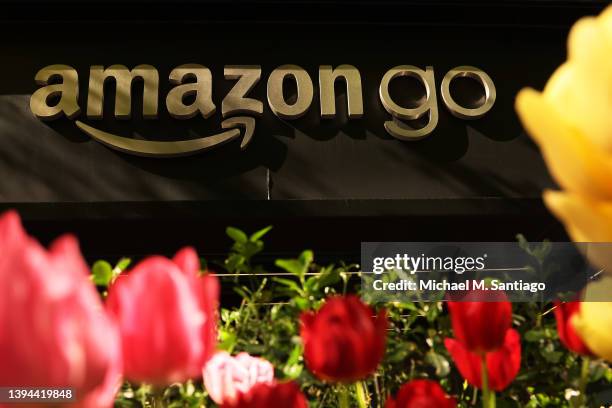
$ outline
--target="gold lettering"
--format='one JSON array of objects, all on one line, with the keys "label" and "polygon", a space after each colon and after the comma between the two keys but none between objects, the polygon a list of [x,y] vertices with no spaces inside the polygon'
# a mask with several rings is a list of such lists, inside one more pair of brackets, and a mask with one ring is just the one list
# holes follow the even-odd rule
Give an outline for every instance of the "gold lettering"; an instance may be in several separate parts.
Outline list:
[{"label": "gold lettering", "polygon": [[[80,109],[78,103],[79,87],[77,70],[67,65],[50,65],[38,71],[35,77],[35,82],[43,87],[35,91],[30,99],[30,108],[34,115],[42,120],[52,120],[58,118],[63,115],[71,119],[79,115]],[[49,106],[48,102],[51,97],[59,97],[59,102],[53,106]],[[63,82],[49,85],[49,81],[54,77],[61,77]]]},{"label": "gold lettering", "polygon": [[[169,76],[170,83],[176,85],[168,94],[166,98],[166,105],[169,113],[173,118],[180,119],[188,119],[196,116],[198,112],[205,118],[209,117],[217,110],[212,100],[212,78],[211,71],[207,68],[198,64],[184,64],[172,70]],[[185,105],[183,101],[184,97],[195,95],[195,101],[189,105]],[[187,83],[182,83],[188,79],[195,79],[197,82]]]},{"label": "gold lettering", "polygon": [[346,85],[347,89],[348,118],[359,118],[363,116],[363,103],[361,79],[359,71],[353,65],[341,65],[334,69],[329,65],[322,65],[319,69],[320,101],[321,107],[321,117],[325,119],[335,118],[336,114],[335,90],[334,86],[336,79],[343,79]]},{"label": "gold lettering", "polygon": [[[314,92],[312,80],[306,71],[302,68],[296,65],[284,65],[275,69],[269,76],[267,86],[267,96],[270,107],[274,114],[283,119],[296,119],[304,115],[312,103]],[[291,77],[296,81],[297,89],[297,97],[296,102],[290,105],[286,101],[283,94],[283,82],[286,77]]]},{"label": "gold lettering", "polygon": [[[441,84],[441,96],[445,104],[453,116],[462,119],[477,119],[485,115],[494,105],[496,98],[496,89],[492,80],[484,71],[472,66],[460,66],[450,70],[444,77]],[[450,84],[456,77],[466,77],[474,79],[482,85],[485,91],[485,99],[483,104],[475,108],[465,108],[456,103],[452,97],[450,91]]]},{"label": "gold lettering", "polygon": [[[425,71],[414,66],[406,65],[401,65],[393,68],[384,75],[380,85],[379,93],[381,101],[386,111],[393,116],[394,120],[385,122],[384,126],[389,134],[401,140],[409,141],[422,139],[431,133],[437,125],[438,121],[438,113],[435,81],[433,68],[428,66]],[[416,108],[405,108],[400,106],[393,101],[389,93],[389,87],[391,82],[395,77],[408,76],[413,77],[421,81],[425,87],[426,91],[426,100]],[[420,118],[427,113],[429,113],[429,121],[424,127],[415,129],[399,120],[415,120]]]},{"label": "gold lettering", "polygon": [[91,66],[90,71],[87,116],[93,119],[101,119],[103,115],[104,95],[104,84],[108,79],[113,78],[115,82],[116,93],[115,102],[115,117],[119,119],[129,119],[131,116],[131,91],[132,83],[135,78],[140,78],[144,81],[143,104],[143,117],[146,119],[153,119],[157,117],[158,109],[158,99],[159,77],[158,71],[153,66],[144,64],[136,66],[131,72],[127,67],[120,65],[113,65],[105,69],[101,66]]},{"label": "gold lettering", "polygon": [[260,117],[263,113],[263,102],[252,98],[247,98],[246,95],[251,91],[261,78],[261,66],[243,66],[237,65],[235,66],[225,66],[224,71],[225,79],[238,80],[234,87],[228,93],[222,102],[222,115],[224,118],[233,114],[240,114],[249,113]]}]

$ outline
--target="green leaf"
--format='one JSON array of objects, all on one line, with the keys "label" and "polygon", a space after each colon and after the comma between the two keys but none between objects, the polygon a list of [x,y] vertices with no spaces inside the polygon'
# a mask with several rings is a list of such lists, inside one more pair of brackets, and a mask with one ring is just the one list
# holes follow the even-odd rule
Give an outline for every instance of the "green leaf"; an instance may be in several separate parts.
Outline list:
[{"label": "green leaf", "polygon": [[393,363],[397,363],[401,362],[409,355],[410,351],[407,347],[397,347],[395,351],[394,351],[386,357],[386,360]]},{"label": "green leaf", "polygon": [[131,263],[131,259],[129,258],[121,258],[117,263],[113,269],[112,271],[112,275],[111,282],[113,281],[122,273],[128,268]]},{"label": "green leaf", "polygon": [[235,287],[237,286],[233,287],[234,292],[235,292],[240,295],[243,299],[249,299],[250,295],[249,297],[248,289],[244,287]]},{"label": "green leaf", "polygon": [[283,368],[283,372],[288,379],[294,379],[298,378],[301,374],[303,370],[303,365],[299,364],[300,358],[302,354],[302,348],[301,344],[297,344],[292,350]]},{"label": "green leaf", "polygon": [[563,355],[563,352],[557,351],[556,352],[552,343],[545,347],[540,349],[540,353],[544,358],[547,362],[555,364],[558,363]]},{"label": "green leaf", "polygon": [[428,364],[434,367],[436,375],[439,377],[443,377],[447,376],[450,372],[450,365],[447,359],[443,356],[439,354],[432,350],[427,353],[425,360]]},{"label": "green leaf", "polygon": [[303,272],[303,267],[299,261],[295,259],[278,259],[275,261],[275,265],[296,276],[301,276],[302,270]]},{"label": "green leaf", "polygon": [[277,277],[273,277],[272,279],[273,281],[283,285],[301,295],[304,293],[298,284],[298,283],[293,280],[284,278]]},{"label": "green leaf", "polygon": [[122,272],[126,270],[129,266],[131,263],[131,259],[129,258],[121,258],[117,263],[115,266],[115,269],[120,271]]},{"label": "green leaf", "polygon": [[531,330],[530,330],[525,333],[524,337],[527,342],[537,342],[541,340],[546,338],[546,334],[544,330],[540,330],[535,329]]},{"label": "green leaf", "polygon": [[322,288],[334,285],[341,281],[339,270],[335,269],[332,269],[328,271],[323,271],[321,275],[318,278],[318,288]]},{"label": "green leaf", "polygon": [[313,262],[314,256],[313,252],[310,250],[305,250],[300,254],[299,259],[299,260],[303,265],[308,266]]},{"label": "green leaf", "polygon": [[259,240],[272,229],[272,226],[268,226],[264,228],[258,231],[257,231],[250,236],[249,239],[252,242],[258,241]]},{"label": "green leaf", "polygon": [[298,259],[278,259],[275,261],[275,265],[296,276],[303,279],[310,266],[312,262],[314,257],[313,252],[309,250],[305,250],[299,255]]},{"label": "green leaf", "polygon": [[516,238],[519,244],[519,247],[529,254],[532,254],[531,247],[530,249],[529,243],[523,234],[518,234],[517,233]]},{"label": "green leaf", "polygon": [[310,302],[306,299],[302,297],[296,297],[292,299],[300,311],[304,311],[310,309]]},{"label": "green leaf", "polygon": [[235,346],[237,342],[237,337],[236,333],[221,329],[219,335],[220,339],[220,343],[218,344],[218,348],[226,351],[231,352]]},{"label": "green leaf", "polygon": [[225,261],[225,266],[227,270],[231,273],[242,272],[246,261],[245,257],[239,254],[234,253],[230,255]]},{"label": "green leaf", "polygon": [[437,303],[432,303],[428,305],[427,304],[426,317],[427,321],[431,323],[435,321],[439,314],[439,310],[437,306]]},{"label": "green leaf", "polygon": [[109,285],[113,277],[113,270],[110,264],[106,261],[101,260],[95,262],[92,268],[93,281],[95,285],[100,286],[105,286],[105,287]]},{"label": "green leaf", "polygon": [[227,227],[226,230],[226,234],[236,242],[244,244],[248,241],[247,235],[241,230],[237,228],[233,227]]}]

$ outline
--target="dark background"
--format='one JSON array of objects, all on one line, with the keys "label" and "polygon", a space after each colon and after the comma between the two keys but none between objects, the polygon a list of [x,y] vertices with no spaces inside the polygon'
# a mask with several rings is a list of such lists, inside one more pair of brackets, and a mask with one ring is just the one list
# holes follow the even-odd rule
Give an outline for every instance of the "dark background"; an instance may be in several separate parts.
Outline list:
[{"label": "dark background", "polygon": [[[597,14],[608,2],[510,1],[485,2],[427,1],[299,1],[79,2],[3,2],[0,29],[0,208],[18,208],[31,232],[45,242],[65,231],[78,233],[87,258],[141,256],[154,252],[171,253],[185,244],[195,245],[202,254],[215,257],[226,251],[230,244],[223,231],[228,224],[248,230],[275,225],[267,240],[266,257],[290,256],[305,248],[314,249],[319,262],[342,258],[358,261],[361,241],[511,241],[519,231],[532,240],[567,240],[560,224],[545,210],[539,197],[543,188],[554,187],[537,149],[522,130],[513,109],[514,96],[523,85],[540,88],[565,57],[565,39],[572,23],[583,15]],[[73,66],[80,74],[82,107],[85,111],[89,65],[153,64],[160,73],[160,120],[144,122],[139,116],[142,100],[133,98],[134,121],[122,123],[111,118],[112,98],[107,98],[106,117],[93,125],[125,135],[132,133],[162,138],[209,134],[219,131],[221,100],[233,83],[222,78],[224,64],[260,64],[264,74],[252,94],[264,102],[264,116],[258,120],[252,145],[240,153],[237,142],[199,156],[166,160],[130,157],[107,149],[78,132],[70,120],[41,123],[29,114],[28,95],[36,89],[33,78],[38,68],[59,63]],[[389,118],[378,101],[378,85],[385,70],[400,64],[435,67],[440,121],[432,136],[415,144],[398,141],[384,133],[383,122]],[[442,103],[438,87],[446,71],[458,65],[474,65],[486,71],[496,83],[498,98],[495,107],[481,120],[468,122],[451,117]],[[165,112],[166,77],[173,67],[192,62],[209,66],[213,75],[213,99],[219,111],[208,120],[172,121]],[[276,66],[289,63],[304,66],[315,83],[315,98],[307,115],[296,121],[281,121],[270,112],[264,95],[268,75]],[[365,115],[363,119],[347,121],[344,88],[338,84],[338,118],[326,122],[320,119],[318,97],[318,64],[354,64],[362,74]],[[409,90],[396,99],[419,96],[423,91],[414,80],[394,81],[394,88]],[[456,81],[456,98],[472,99],[480,90],[468,81]],[[142,85],[135,84],[132,95],[139,95]]]}]

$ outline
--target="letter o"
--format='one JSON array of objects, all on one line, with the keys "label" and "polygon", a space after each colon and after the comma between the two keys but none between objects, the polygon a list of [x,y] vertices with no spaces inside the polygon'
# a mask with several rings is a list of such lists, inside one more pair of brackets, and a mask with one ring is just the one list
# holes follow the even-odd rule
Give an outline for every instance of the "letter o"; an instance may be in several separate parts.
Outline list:
[{"label": "letter o", "polygon": [[[453,116],[462,119],[478,119],[485,115],[494,105],[496,98],[496,88],[491,78],[483,71],[478,68],[471,66],[459,66],[450,70],[444,77],[441,84],[441,95],[444,103]],[[483,104],[476,108],[466,108],[455,102],[450,93],[450,84],[456,77],[466,77],[474,79],[482,85],[485,91],[485,100]]]},{"label": "letter o", "polygon": [[[269,105],[273,113],[280,118],[285,119],[296,119],[304,115],[312,104],[314,93],[313,83],[308,73],[302,68],[296,65],[283,65],[273,70],[269,77],[267,84],[267,96]],[[286,76],[292,77],[296,81],[297,89],[297,101],[293,104],[288,104],[285,99],[283,93],[283,82]]]}]

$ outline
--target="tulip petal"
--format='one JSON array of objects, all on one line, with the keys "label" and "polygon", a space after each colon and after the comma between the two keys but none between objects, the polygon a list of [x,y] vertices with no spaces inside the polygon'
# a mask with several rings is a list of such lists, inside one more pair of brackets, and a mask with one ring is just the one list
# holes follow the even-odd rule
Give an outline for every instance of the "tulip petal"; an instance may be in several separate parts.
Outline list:
[{"label": "tulip petal", "polygon": [[588,356],[593,355],[575,329],[572,322],[573,316],[580,312],[581,302],[577,301],[571,302],[555,302],[555,307],[554,312],[557,324],[557,329],[559,337],[564,346],[573,352]]},{"label": "tulip petal", "polygon": [[[599,301],[595,302],[582,302],[579,313],[573,316],[572,323],[584,341],[593,353],[611,362],[612,362],[612,302]],[[607,299],[612,291],[612,278],[606,277],[600,281],[590,285],[587,287],[587,291],[597,292],[592,294],[587,293],[587,297],[592,298],[600,298]]]},{"label": "tulip petal", "polygon": [[[492,352],[486,353],[486,361],[488,373],[489,388],[495,391],[500,391],[504,389],[514,380],[520,369],[521,355],[520,336],[517,331],[513,329],[509,329],[506,334],[503,346],[497,350]],[[474,387],[481,388],[482,386],[481,370],[482,364],[482,356],[468,350],[461,342],[451,338],[447,338],[444,342],[446,347],[451,355],[461,375]]]},{"label": "tulip petal", "polygon": [[585,194],[612,200],[612,156],[608,154],[575,129],[569,126],[559,114],[541,94],[531,89],[524,89],[518,95],[516,101],[516,108],[523,123],[529,133],[540,147],[552,174],[559,184],[567,190],[581,194]]},{"label": "tulip petal", "polygon": [[[470,291],[461,302],[448,301],[447,305],[450,312],[453,331],[455,338],[460,341],[472,352],[481,353],[492,351],[498,348],[503,344],[506,333],[512,322],[512,307],[504,292],[496,291]],[[466,301],[471,298],[489,300],[487,301]]]},{"label": "tulip petal", "polygon": [[197,253],[194,248],[190,247],[185,247],[175,254],[173,261],[184,273],[196,275],[200,270],[200,261]]},{"label": "tulip petal", "polygon": [[[561,118],[584,135],[597,147],[607,152],[612,152],[612,114],[612,96],[609,91],[612,86],[612,43],[608,40],[605,26],[600,18],[587,17],[578,21],[573,27],[568,39],[568,61],[563,65],[570,74],[564,76],[564,81],[557,81],[556,74],[549,82],[545,91],[545,95],[548,102],[557,109]],[[548,96],[549,90],[554,87],[557,91]]]},{"label": "tulip petal", "polygon": [[608,42],[612,45],[612,7],[608,7],[599,15],[598,19],[604,32]]},{"label": "tulip petal", "polygon": [[218,300],[218,282],[216,278],[209,275],[202,277],[182,271],[175,263],[165,257],[155,256],[144,260],[137,265],[121,279],[117,280],[109,289],[107,308],[119,323],[125,363],[125,373],[127,378],[139,382],[146,382],[160,386],[199,377],[207,360],[214,351]]},{"label": "tulip petal", "polygon": [[544,199],[547,206],[563,223],[574,241],[596,243],[588,246],[586,255],[589,260],[600,268],[605,269],[608,273],[612,273],[612,252],[607,245],[597,245],[598,242],[605,243],[612,242],[612,202],[591,200],[583,196],[561,192],[547,191],[544,195]]},{"label": "tulip petal", "polygon": [[487,354],[486,358],[489,375],[489,385],[492,390],[497,391],[501,391],[509,386],[511,382],[515,379],[520,369],[521,359],[521,352],[520,335],[515,329],[508,330],[504,344],[500,349]]}]

